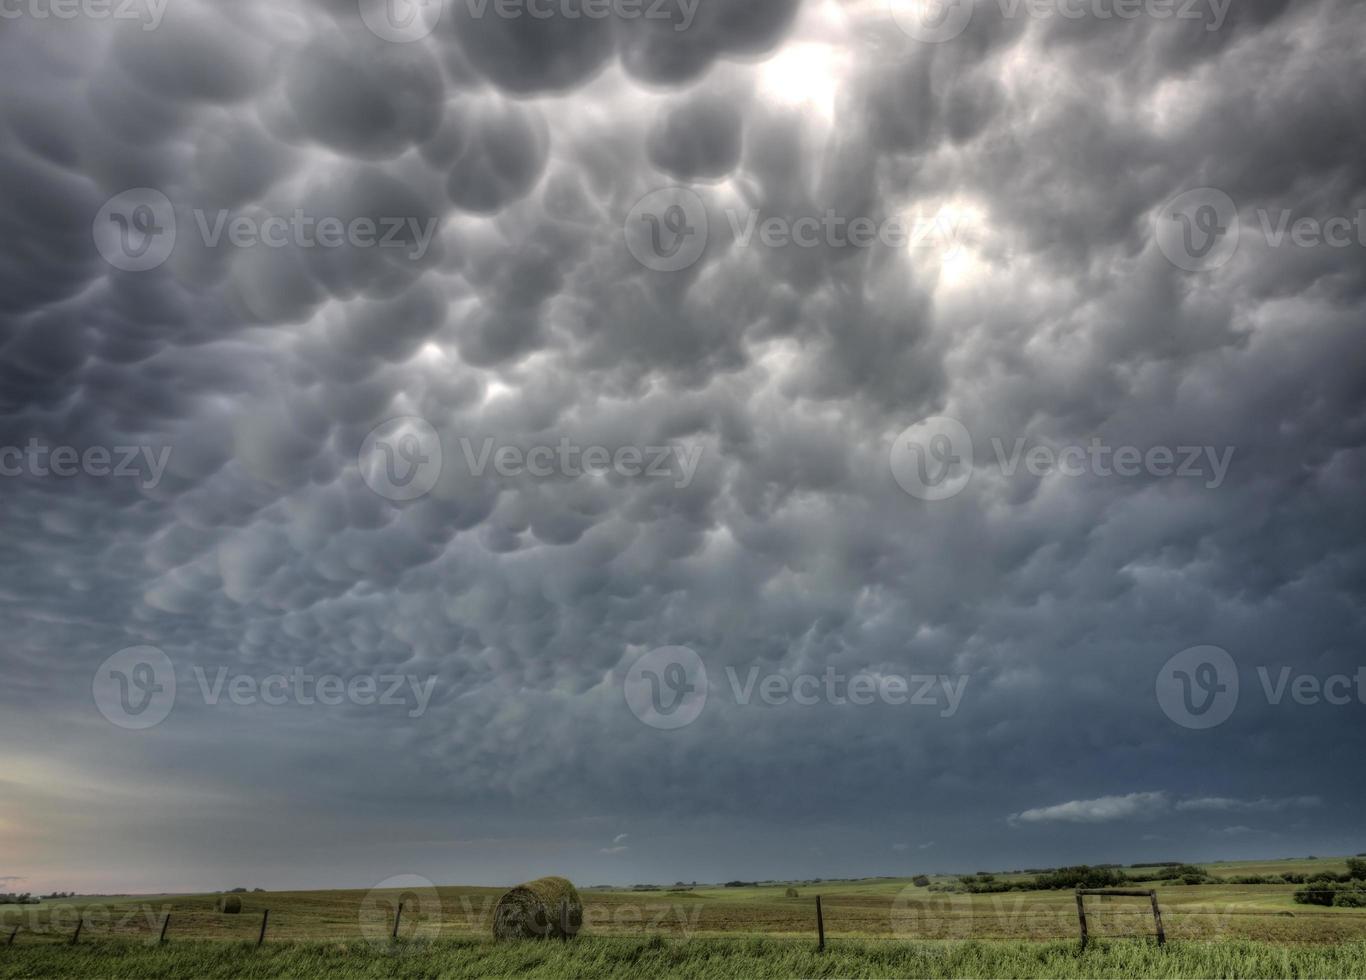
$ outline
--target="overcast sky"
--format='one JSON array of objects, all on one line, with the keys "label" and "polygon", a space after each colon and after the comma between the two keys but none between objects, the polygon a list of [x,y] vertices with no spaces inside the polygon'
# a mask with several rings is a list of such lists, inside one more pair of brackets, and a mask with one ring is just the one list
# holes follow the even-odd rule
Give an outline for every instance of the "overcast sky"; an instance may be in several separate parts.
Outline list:
[{"label": "overcast sky", "polygon": [[908,0],[601,0],[587,15],[575,0],[385,0],[81,0],[60,17],[47,0],[5,3],[0,52],[0,890],[153,891],[372,885],[394,874],[490,885],[561,872],[581,884],[905,874],[1097,862],[1363,852],[1366,611],[1366,137],[1366,5],[1348,0],[959,1],[935,12]]}]

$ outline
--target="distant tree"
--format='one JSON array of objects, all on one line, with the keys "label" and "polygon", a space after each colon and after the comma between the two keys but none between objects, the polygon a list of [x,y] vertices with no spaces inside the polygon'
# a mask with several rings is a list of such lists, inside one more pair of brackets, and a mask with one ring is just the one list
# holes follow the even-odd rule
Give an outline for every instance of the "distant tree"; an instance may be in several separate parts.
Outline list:
[{"label": "distant tree", "polygon": [[1333,904],[1334,893],[1332,889],[1317,886],[1312,888],[1297,890],[1294,894],[1294,902],[1302,904],[1329,906]]},{"label": "distant tree", "polygon": [[1359,857],[1347,858],[1347,864],[1348,874],[1351,879],[1366,879],[1366,859]]}]

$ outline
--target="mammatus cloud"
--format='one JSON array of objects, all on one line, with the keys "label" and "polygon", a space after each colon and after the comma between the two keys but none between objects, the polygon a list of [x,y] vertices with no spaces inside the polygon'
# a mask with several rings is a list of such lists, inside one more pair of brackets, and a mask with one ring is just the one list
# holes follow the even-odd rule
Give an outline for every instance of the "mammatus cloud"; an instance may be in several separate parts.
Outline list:
[{"label": "mammatus cloud", "polygon": [[[1201,814],[1262,813],[1305,853],[1355,853],[1364,789],[1349,779],[1364,717],[1335,678],[1356,676],[1363,626],[1366,282],[1360,247],[1274,230],[1308,220],[1334,240],[1366,203],[1364,5],[1344,0],[1193,5],[1200,18],[1036,16],[981,2],[953,38],[917,39],[896,4],[799,0],[606,5],[607,17],[503,16],[504,3],[429,5],[440,18],[386,26],[353,0],[170,0],[139,19],[6,17],[0,24],[0,238],[0,666],[0,736],[6,748],[0,865],[42,890],[350,886],[420,869],[431,880],[509,882],[556,870],[640,881],[888,874],[888,841],[931,840],[944,870],[1015,865],[1023,838],[1040,861],[1117,860],[1114,825],[1139,818],[1215,857],[1236,849]],[[675,645],[694,651],[709,681],[661,671],[640,679],[645,704],[687,696],[696,720],[669,731],[642,723],[622,692],[642,655]],[[1179,650],[1217,644],[1244,683],[1190,665],[1159,701],[1154,678]],[[933,440],[893,472],[898,436],[931,417],[953,418],[971,445]],[[953,495],[925,500],[901,481],[957,466]],[[121,650],[159,650],[171,677],[144,661],[100,673]],[[756,682],[744,704],[729,694],[727,670]],[[1258,670],[1287,681],[1275,703],[1261,692]],[[961,696],[950,714],[932,700],[946,683]],[[204,697],[198,677],[224,678],[223,695]],[[661,190],[675,207],[636,208]]]}]

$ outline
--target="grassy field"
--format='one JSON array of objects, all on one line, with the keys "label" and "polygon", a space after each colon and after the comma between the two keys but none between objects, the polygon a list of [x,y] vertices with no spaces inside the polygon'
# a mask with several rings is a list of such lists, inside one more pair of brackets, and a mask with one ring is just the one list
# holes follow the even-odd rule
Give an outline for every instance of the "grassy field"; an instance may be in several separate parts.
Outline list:
[{"label": "grassy field", "polygon": [[1090,978],[1185,977],[1262,978],[1272,977],[1353,978],[1366,976],[1366,944],[1284,946],[1240,941],[1216,944],[1174,943],[1161,950],[1150,943],[1111,940],[1079,953],[1075,943],[984,942],[911,944],[845,939],[819,954],[809,942],[770,939],[696,940],[582,938],[570,943],[534,941],[495,943],[487,940],[457,939],[410,943],[285,943],[256,948],[232,943],[194,942],[163,948],[123,942],[48,948],[30,947],[0,951],[0,978],[234,978],[323,977],[337,980],[386,977],[671,978],[902,977],[1020,977]]},{"label": "grassy field", "polygon": [[[1077,956],[1076,900],[1070,890],[971,894],[934,891],[901,878],[860,881],[769,883],[748,887],[642,891],[584,888],[584,933],[573,943],[494,944],[490,939],[494,905],[504,889],[449,886],[417,899],[408,895],[398,944],[388,941],[394,907],[403,895],[354,890],[247,893],[239,916],[216,912],[217,895],[70,898],[28,906],[0,906],[0,976],[305,976],[324,970],[333,976],[599,975],[670,976],[1366,976],[1366,910],[1296,905],[1293,884],[1258,885],[1154,883],[1161,901],[1168,948],[1155,949],[1151,910],[1143,899],[1088,898],[1089,930],[1102,948]],[[1204,865],[1216,876],[1343,871],[1345,860],[1333,859]],[[829,950],[816,958],[814,898],[821,895]],[[271,910],[266,944],[254,949],[264,910]],[[171,916],[165,947],[155,944],[167,913]],[[80,945],[68,945],[79,920]]]}]

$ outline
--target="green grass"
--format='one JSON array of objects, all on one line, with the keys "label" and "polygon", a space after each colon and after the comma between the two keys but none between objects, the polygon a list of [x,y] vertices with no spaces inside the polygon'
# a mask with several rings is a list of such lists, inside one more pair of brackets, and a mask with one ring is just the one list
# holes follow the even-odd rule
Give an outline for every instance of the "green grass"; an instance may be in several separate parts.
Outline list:
[{"label": "green grass", "polygon": [[[1146,900],[1088,898],[1089,927],[1098,947],[1078,956],[1075,897],[1069,889],[983,894],[935,892],[899,878],[843,882],[777,882],[747,887],[640,891],[584,888],[584,933],[571,943],[491,941],[493,907],[504,888],[452,886],[438,888],[439,904],[407,901],[399,944],[387,942],[398,894],[346,890],[246,893],[240,916],[215,912],[216,895],[77,897],[28,906],[0,906],[0,980],[10,977],[463,977],[467,976],[748,977],[842,976],[1013,977],[1366,977],[1366,911],[1295,905],[1295,885],[1157,884],[1169,944],[1161,951],[1151,942],[1152,914]],[[1205,865],[1215,875],[1346,869],[1341,859]],[[821,895],[830,948],[822,957],[815,954],[815,895]],[[266,945],[254,948],[263,912],[271,910]],[[172,914],[167,945],[154,945],[163,916]],[[83,923],[79,946],[68,944],[78,919]],[[4,945],[13,926],[21,927],[13,946]]]},{"label": "green grass", "polygon": [[643,978],[932,977],[1092,977],[1096,978],[1175,977],[1366,977],[1366,944],[1280,946],[1240,941],[1216,944],[1172,943],[1164,949],[1139,941],[1106,942],[1079,954],[1076,942],[1003,942],[913,943],[848,940],[834,942],[824,954],[815,953],[813,942],[766,939],[657,940],[594,938],[565,943],[532,941],[497,943],[489,940],[459,939],[412,943],[282,943],[258,949],[238,943],[193,942],[158,948],[140,943],[107,941],[98,944],[0,949],[0,978],[206,978],[326,977],[330,980],[389,977]]}]

